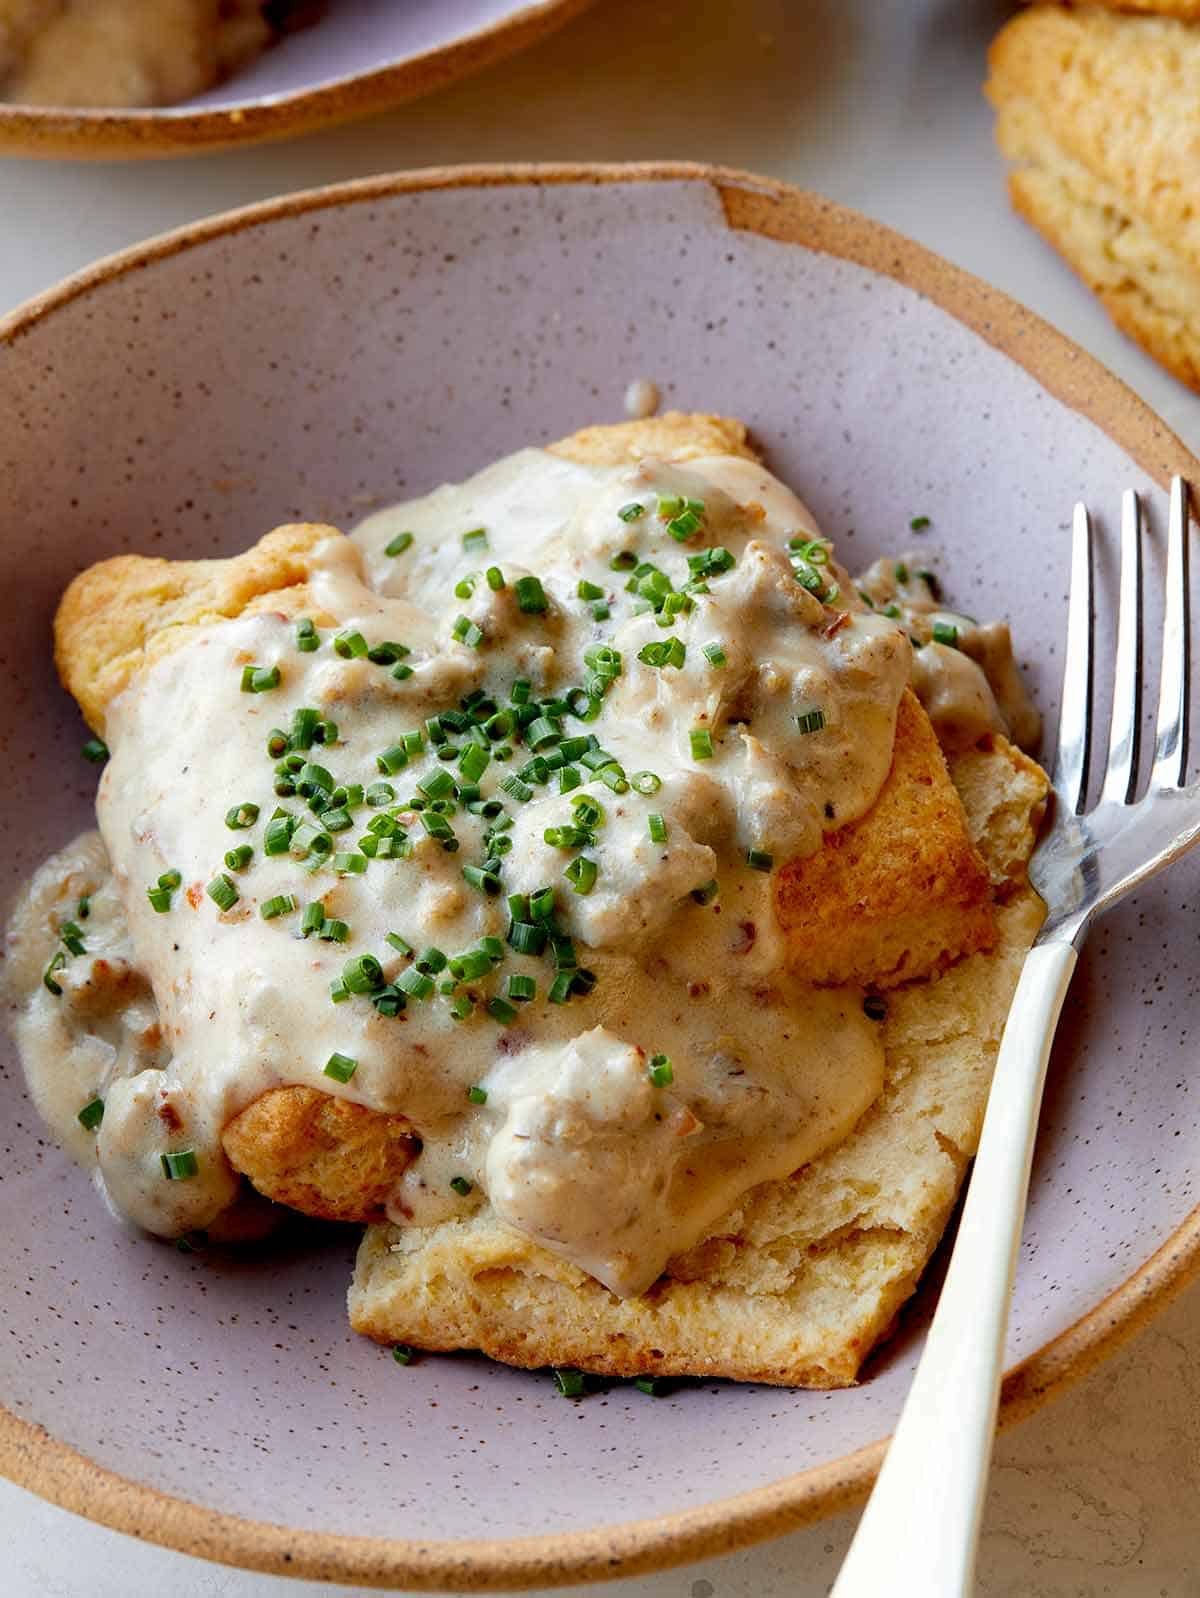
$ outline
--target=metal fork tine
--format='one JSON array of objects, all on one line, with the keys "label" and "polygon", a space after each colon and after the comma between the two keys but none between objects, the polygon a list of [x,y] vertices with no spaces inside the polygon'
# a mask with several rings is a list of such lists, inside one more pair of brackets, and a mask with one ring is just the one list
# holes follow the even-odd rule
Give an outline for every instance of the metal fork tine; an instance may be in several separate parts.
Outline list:
[{"label": "metal fork tine", "polygon": [[1178,475],[1172,479],[1171,489],[1160,690],[1152,787],[1170,787],[1182,785],[1187,775],[1190,665],[1188,484]]},{"label": "metal fork tine", "polygon": [[1088,786],[1092,716],[1092,667],[1094,622],[1092,529],[1086,505],[1078,502],[1074,508],[1068,619],[1058,742],[1053,773],[1053,787],[1076,814],[1082,810]]},{"label": "metal fork tine", "polygon": [[1107,768],[1100,799],[1129,804],[1137,787],[1142,695],[1141,623],[1142,615],[1141,508],[1137,494],[1127,489],[1122,497],[1121,575],[1112,709]]}]

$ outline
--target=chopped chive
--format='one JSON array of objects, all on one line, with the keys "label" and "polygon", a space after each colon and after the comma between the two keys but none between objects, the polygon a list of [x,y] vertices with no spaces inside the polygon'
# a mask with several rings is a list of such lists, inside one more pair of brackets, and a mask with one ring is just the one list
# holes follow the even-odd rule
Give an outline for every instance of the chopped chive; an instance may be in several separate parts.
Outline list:
[{"label": "chopped chive", "polygon": [[169,1180],[183,1180],[196,1176],[199,1167],[196,1154],[191,1149],[177,1152],[160,1154],[160,1161],[164,1176]]},{"label": "chopped chive", "polygon": [[666,1054],[658,1053],[650,1058],[648,1072],[651,1083],[656,1087],[663,1087],[669,1085],[673,1082],[673,1067],[670,1059]]},{"label": "chopped chive", "polygon": [[390,665],[407,657],[411,652],[409,647],[403,643],[391,640],[386,640],[368,649],[367,659],[374,664],[383,665]]},{"label": "chopped chive", "polygon": [[573,815],[578,824],[587,828],[593,828],[605,824],[606,812],[598,800],[590,795],[579,795],[572,802]]},{"label": "chopped chive", "polygon": [[647,817],[648,831],[651,840],[657,843],[667,842],[668,833],[667,824],[661,814],[652,813]]},{"label": "chopped chive", "polygon": [[508,936],[508,941],[516,952],[526,954],[539,955],[543,952],[547,939],[547,934],[544,924],[513,920]]},{"label": "chopped chive", "polygon": [[85,742],[81,747],[81,753],[84,759],[93,764],[100,764],[106,761],[109,757],[110,752],[104,740],[98,737],[93,737]]},{"label": "chopped chive", "polygon": [[229,808],[225,816],[225,826],[232,830],[244,830],[253,825],[258,818],[260,811],[258,804],[245,802]]},{"label": "chopped chive", "polygon": [[348,1083],[356,1072],[358,1064],[356,1059],[335,1051],[329,1058],[323,1069],[323,1074],[343,1084]]},{"label": "chopped chive", "polygon": [[256,694],[272,690],[280,685],[281,675],[278,665],[267,668],[251,665],[247,665],[243,670],[241,678],[241,691]]},{"label": "chopped chive", "polygon": [[555,891],[553,886],[547,886],[539,889],[530,895],[530,915],[535,922],[548,919],[553,913],[555,901]]},{"label": "chopped chive", "polygon": [[449,1185],[456,1194],[463,1197],[467,1196],[473,1191],[473,1183],[460,1175],[452,1178]]},{"label": "chopped chive", "polygon": [[499,938],[492,936],[483,936],[478,941],[478,948],[482,953],[486,954],[493,963],[500,961],[504,955],[503,944]]},{"label": "chopped chive", "polygon": [[558,1392],[563,1396],[574,1399],[586,1396],[586,1383],[584,1374],[579,1370],[568,1368],[554,1368],[552,1374]]},{"label": "chopped chive", "polygon": [[80,929],[74,922],[68,920],[62,923],[59,930],[61,941],[72,956],[78,956],[85,953],[86,949]]},{"label": "chopped chive", "polygon": [[931,524],[931,518],[926,515],[917,515],[911,518],[909,525],[912,531],[917,532],[927,529]]},{"label": "chopped chive", "polygon": [[415,966],[410,966],[403,971],[396,980],[395,984],[402,992],[416,999],[426,1000],[432,996],[435,990],[435,984],[432,978],[418,971]]},{"label": "chopped chive", "polygon": [[689,735],[690,750],[693,759],[699,761],[713,758],[714,752],[711,733],[708,729],[699,728],[690,730]]},{"label": "chopped chive", "polygon": [[898,604],[893,602],[883,607],[881,614],[888,619],[898,619],[901,615],[901,610]]},{"label": "chopped chive", "polygon": [[351,997],[350,991],[345,985],[341,978],[337,978],[330,985],[330,994],[331,1002],[336,1005],[348,1001]]},{"label": "chopped chive", "polygon": [[55,974],[66,965],[67,957],[64,951],[60,949],[54,953],[43,972],[42,979],[43,984],[50,993],[57,997],[61,997],[63,992],[61,985],[55,979]]},{"label": "chopped chive", "polygon": [[80,1124],[87,1130],[95,1130],[101,1123],[104,1113],[104,1101],[98,1097],[93,1097],[78,1113],[77,1118]]},{"label": "chopped chive", "polygon": [[651,1376],[635,1377],[633,1384],[636,1389],[650,1397],[660,1398],[668,1395],[669,1390],[662,1378]]},{"label": "chopped chive", "polygon": [[467,616],[460,614],[456,619],[452,629],[452,635],[455,640],[471,648],[478,649],[481,645],[484,639],[483,631]]},{"label": "chopped chive", "polygon": [[646,507],[642,502],[631,501],[619,508],[617,512],[619,519],[628,524],[640,519],[645,515]]},{"label": "chopped chive", "polygon": [[484,573],[489,589],[493,591],[499,591],[505,588],[505,580],[501,569],[496,566],[489,566]]},{"label": "chopped chive", "polygon": [[345,921],[335,918],[325,920],[319,931],[319,935],[322,941],[345,943],[348,939],[350,929]]},{"label": "chopped chive", "polygon": [[699,886],[691,891],[691,896],[698,904],[706,905],[712,902],[719,894],[719,882],[714,878]]},{"label": "chopped chive", "polygon": [[396,789],[386,782],[379,781],[371,783],[366,789],[364,796],[366,804],[373,808],[379,808],[393,802],[396,796]]},{"label": "chopped chive", "polygon": [[747,851],[746,858],[747,864],[754,869],[764,872],[769,872],[773,869],[774,858],[771,853],[753,848]]},{"label": "chopped chive", "polygon": [[404,956],[412,956],[415,952],[412,945],[407,942],[401,935],[395,932],[388,932],[385,937],[385,941]]},{"label": "chopped chive", "polygon": [[595,861],[585,856],[579,856],[568,865],[563,874],[572,883],[573,891],[579,895],[587,895],[593,890],[598,874],[598,867]]},{"label": "chopped chive", "polygon": [[[90,912],[90,895],[84,895],[79,900],[77,906],[77,914],[80,919],[88,919]],[[159,886],[166,886],[162,878],[159,879]],[[177,881],[171,886],[177,886],[179,881]]]},{"label": "chopped chive", "polygon": [[933,642],[951,647],[957,647],[959,639],[959,630],[955,625],[938,620],[932,624],[932,638]]},{"label": "chopped chive", "polygon": [[[182,874],[175,868],[170,868],[157,878],[158,886],[170,890],[177,889],[182,883]],[[87,913],[81,910],[81,914]]]},{"label": "chopped chive", "polygon": [[[397,1344],[392,1346],[392,1357],[399,1365],[406,1366],[412,1363],[415,1357],[415,1351],[410,1345]],[[411,539],[411,534],[401,535]]]},{"label": "chopped chive", "polygon": [[638,557],[634,551],[625,550],[618,553],[612,557],[609,563],[610,569],[617,572],[634,570],[638,564]]},{"label": "chopped chive", "polygon": [[524,974],[514,973],[508,977],[506,988],[507,997],[511,1000],[522,1002],[532,1001],[536,995],[536,981],[531,977]]},{"label": "chopped chive", "polygon": [[487,1012],[495,1021],[502,1025],[509,1025],[517,1019],[518,1011],[503,998],[497,996],[489,1000],[486,1006]]},{"label": "chopped chive", "polygon": [[591,607],[591,613],[594,620],[599,621],[603,621],[609,619],[611,615],[611,610],[609,604],[604,600],[598,600],[593,603]]},{"label": "chopped chive", "polygon": [[703,646],[703,653],[710,663],[716,668],[724,668],[727,664],[727,656],[720,642],[711,642]]},{"label": "chopped chive", "polygon": [[819,707],[811,707],[795,715],[795,719],[799,732],[806,735],[814,733],[823,729],[825,725],[825,718],[823,710]]},{"label": "chopped chive", "polygon": [[435,975],[445,969],[448,963],[447,957],[441,950],[434,946],[430,946],[417,957],[415,964],[417,970],[422,973]]},{"label": "chopped chive", "polygon": [[414,534],[410,531],[403,531],[397,535],[385,545],[384,554],[389,557],[395,557],[403,553],[414,544]]},{"label": "chopped chive", "polygon": [[287,748],[293,751],[308,750],[314,743],[321,718],[319,712],[311,707],[300,707],[293,713],[291,729],[287,739]]},{"label": "chopped chive", "polygon": [[445,769],[438,769],[417,783],[418,790],[430,800],[446,799],[454,792],[455,784],[451,775]]},{"label": "chopped chive", "polygon": [[245,844],[241,844],[227,852],[224,857],[224,864],[231,870],[242,871],[249,865],[254,853],[252,846]]},{"label": "chopped chive", "polygon": [[648,770],[642,770],[632,774],[629,779],[630,785],[638,794],[648,796],[658,792],[662,785],[662,780],[655,772]]},{"label": "chopped chive", "polygon": [[337,634],[333,640],[333,648],[340,658],[364,658],[369,653],[369,646],[364,636],[356,630],[347,629]]},{"label": "chopped chive", "polygon": [[513,797],[523,802],[530,800],[533,796],[533,789],[519,778],[515,773],[510,773],[500,784],[501,789]]},{"label": "chopped chive", "polygon": [[591,601],[603,599],[605,590],[598,585],[586,579],[581,579],[577,586],[577,597]]},{"label": "chopped chive", "polygon": [[313,933],[320,933],[325,922],[325,912],[323,904],[319,901],[311,901],[304,909],[300,927],[301,935],[306,938]]},{"label": "chopped chive", "polygon": [[361,875],[367,870],[368,862],[366,855],[356,852],[338,852],[333,855],[331,864],[334,871],[341,875]]},{"label": "chopped chive", "polygon": [[206,889],[207,894],[218,906],[222,913],[230,910],[240,897],[239,891],[228,875],[221,873],[209,882]]},{"label": "chopped chive", "polygon": [[292,912],[298,908],[298,902],[292,894],[272,896],[260,905],[260,914],[263,920],[271,920]]},{"label": "chopped chive", "polygon": [[502,887],[501,879],[495,872],[473,865],[467,865],[462,868],[463,878],[472,886],[492,897],[498,895]]},{"label": "chopped chive", "polygon": [[456,997],[451,1004],[449,1008],[452,1018],[457,1021],[467,1020],[473,1014],[475,1006],[474,1001],[469,995],[464,994]]},{"label": "chopped chive", "polygon": [[659,668],[671,666],[677,669],[684,665],[686,657],[686,645],[677,637],[673,636],[667,639],[652,641],[639,650],[637,657],[640,662]]},{"label": "chopped chive", "polygon": [[901,562],[896,562],[894,565],[894,573],[896,581],[902,585],[908,584],[910,574],[907,565]]},{"label": "chopped chive", "polygon": [[269,820],[263,839],[263,850],[266,855],[277,855],[287,853],[290,847],[292,834],[296,827],[296,819],[288,815],[278,815]]},{"label": "chopped chive", "polygon": [[461,578],[454,588],[454,595],[461,599],[469,598],[473,593],[479,576],[479,572],[472,572]]},{"label": "chopped chive", "polygon": [[468,1086],[467,1093],[468,1102],[478,1105],[486,1104],[488,1097],[487,1090],[480,1086],[476,1085]]},{"label": "chopped chive", "polygon": [[147,888],[147,898],[152,908],[159,913],[168,912],[171,908],[171,894],[169,890],[154,885]]},{"label": "chopped chive", "polygon": [[301,618],[297,623],[295,631],[296,647],[301,652],[314,652],[320,647],[320,639],[313,621],[309,618]]},{"label": "chopped chive", "polygon": [[351,993],[363,994],[372,992],[383,986],[383,973],[381,964],[376,957],[370,954],[362,954],[346,962],[341,973],[341,980]]},{"label": "chopped chive", "polygon": [[574,973],[570,970],[558,971],[549,989],[547,997],[550,1003],[561,1004],[566,1003],[570,998],[574,984]]},{"label": "chopped chive", "polygon": [[379,771],[387,775],[395,774],[407,765],[409,757],[407,752],[402,744],[394,744],[376,756],[376,766]]},{"label": "chopped chive", "polygon": [[514,585],[519,611],[528,614],[542,614],[548,609],[548,600],[540,580],[537,576],[527,575],[518,579]]},{"label": "chopped chive", "polygon": [[488,749],[482,747],[477,743],[473,742],[463,747],[457,762],[458,768],[469,784],[478,782],[488,767],[491,757]]},{"label": "chopped chive", "polygon": [[462,536],[462,545],[464,550],[472,553],[484,550],[489,547],[487,532],[484,527],[477,527],[464,532]]}]

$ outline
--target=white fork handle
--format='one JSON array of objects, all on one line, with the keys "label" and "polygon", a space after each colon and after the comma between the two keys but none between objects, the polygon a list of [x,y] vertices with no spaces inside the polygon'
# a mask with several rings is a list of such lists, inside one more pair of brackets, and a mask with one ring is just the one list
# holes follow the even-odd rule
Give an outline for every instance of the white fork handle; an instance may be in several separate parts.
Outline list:
[{"label": "white fork handle", "polygon": [[1051,1043],[1078,955],[1069,943],[1051,942],[1033,947],[1025,961],[1002,1038],[980,1142],[952,1258],[919,1366],[876,1484],[830,1598],[876,1598],[899,1590],[909,1598],[970,1598],[995,1423],[1010,1295],[1020,1240],[1039,1111]]}]

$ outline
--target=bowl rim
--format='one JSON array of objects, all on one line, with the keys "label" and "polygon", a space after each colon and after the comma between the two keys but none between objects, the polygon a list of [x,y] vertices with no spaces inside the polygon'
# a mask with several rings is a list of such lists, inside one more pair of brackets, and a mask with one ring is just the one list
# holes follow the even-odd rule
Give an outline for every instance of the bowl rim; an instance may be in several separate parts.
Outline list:
[{"label": "bowl rim", "polygon": [[[0,1405],[0,1475],[60,1506],[121,1532],[192,1555],[248,1569],[372,1588],[495,1591],[629,1577],[735,1551],[849,1507],[866,1496],[881,1463],[887,1439],[774,1482],[676,1513],[595,1528],[512,1538],[432,1541],[294,1529],[194,1504],[108,1470]],[[520,164],[439,167],[356,180],[278,197],[186,225],[100,260],[0,318],[0,352],[62,308],[127,275],[216,239],[297,215],[433,190],[531,186],[698,182],[713,191],[728,227],[855,262],[915,290],[1019,364],[1058,399],[1092,421],[1164,487],[1176,472],[1200,484],[1200,463],[1126,384],[1061,333],[1006,295],[897,232],[816,194],[734,169],[692,162]],[[1067,1328],[1006,1372],[1001,1392],[1000,1425],[1022,1419],[1118,1349],[1200,1273],[1200,1204],[1127,1279]]]},{"label": "bowl rim", "polygon": [[440,89],[540,41],[587,9],[595,0],[528,0],[507,14],[443,45],[307,88],[213,108],[189,109],[189,101],[179,106],[136,109],[47,107],[0,104],[0,156],[46,159],[116,160],[173,157],[295,137],[336,123],[363,118]]}]

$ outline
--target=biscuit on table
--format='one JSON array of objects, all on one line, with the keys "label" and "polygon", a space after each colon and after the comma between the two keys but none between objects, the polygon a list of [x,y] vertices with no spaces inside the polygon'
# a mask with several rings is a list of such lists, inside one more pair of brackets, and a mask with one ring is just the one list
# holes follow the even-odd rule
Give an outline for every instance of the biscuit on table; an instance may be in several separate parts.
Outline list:
[{"label": "biscuit on table", "polygon": [[997,112],[996,137],[1001,151],[1014,163],[1008,186],[1014,207],[1041,232],[1100,298],[1114,321],[1183,382],[1200,389],[1200,26],[1200,2],[1157,3],[1124,8],[1036,6],[1009,21],[991,46],[986,91]]}]

